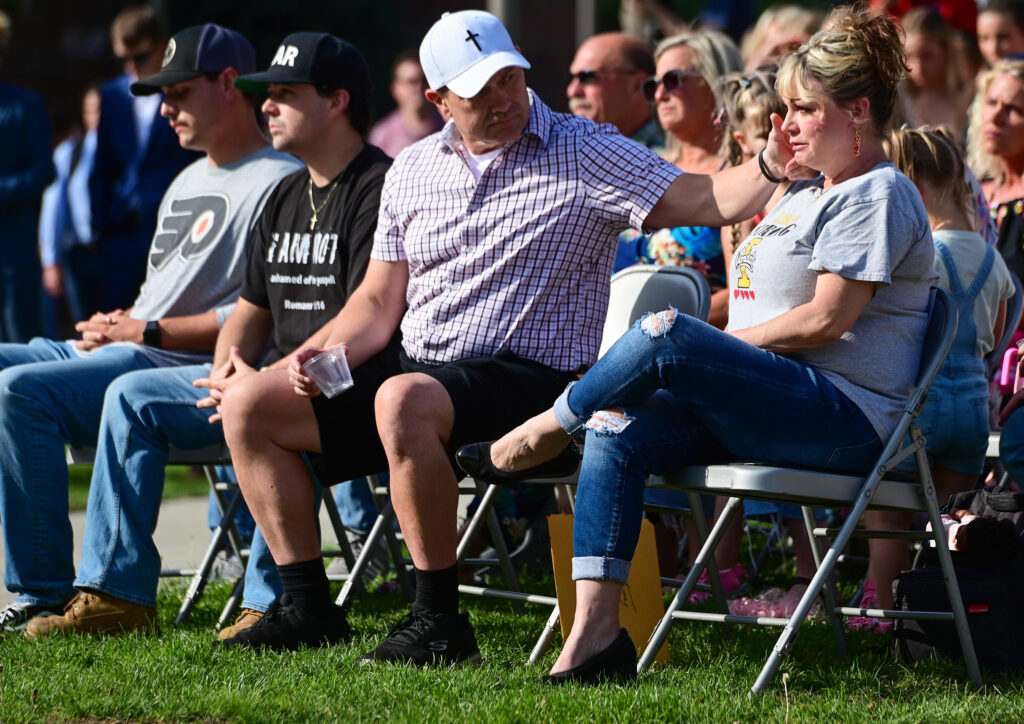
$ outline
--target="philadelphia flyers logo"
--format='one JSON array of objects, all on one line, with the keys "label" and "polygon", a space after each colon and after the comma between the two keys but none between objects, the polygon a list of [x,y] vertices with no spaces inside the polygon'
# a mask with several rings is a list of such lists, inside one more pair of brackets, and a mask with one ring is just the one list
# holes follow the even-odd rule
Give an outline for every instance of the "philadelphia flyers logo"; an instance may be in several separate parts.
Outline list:
[{"label": "philadelphia flyers logo", "polygon": [[228,197],[220,195],[205,195],[188,199],[178,199],[171,202],[169,212],[161,218],[160,227],[154,237],[149,258],[150,266],[158,270],[164,268],[177,253],[184,259],[193,259],[206,253],[216,245],[225,230],[230,209]]}]

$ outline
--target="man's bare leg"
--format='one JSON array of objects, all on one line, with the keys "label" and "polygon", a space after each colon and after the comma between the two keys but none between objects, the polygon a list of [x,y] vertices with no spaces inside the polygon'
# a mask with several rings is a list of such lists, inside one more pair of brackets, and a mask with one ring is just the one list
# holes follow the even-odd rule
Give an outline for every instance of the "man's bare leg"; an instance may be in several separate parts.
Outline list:
[{"label": "man's bare leg", "polygon": [[481,660],[469,617],[458,613],[458,577],[456,564],[456,517],[458,497],[457,482],[447,454],[455,414],[451,399],[441,384],[425,374],[410,373],[390,378],[378,391],[375,408],[378,430],[389,461],[392,500],[415,565],[417,591],[411,614],[401,621],[378,647],[363,657],[364,662],[395,662],[419,665],[448,665]]},{"label": "man's bare leg", "polygon": [[229,387],[222,403],[224,431],[240,486],[251,512],[279,566],[320,557],[320,549],[312,513],[314,496],[312,479],[299,451],[321,451],[319,431],[309,400],[296,395],[285,371],[268,371],[239,380]]},{"label": "man's bare leg", "polygon": [[284,370],[250,375],[228,387],[221,406],[227,439],[242,492],[275,560],[286,595],[274,614],[265,616],[250,627],[221,642],[224,647],[287,649],[343,642],[352,638],[344,611],[333,604],[320,550],[313,510],[313,482],[299,451],[319,452],[321,448],[318,427],[309,401],[295,394]]},{"label": "man's bare leg", "polygon": [[391,495],[407,546],[417,569],[428,571],[448,568],[456,563],[456,520],[458,501],[457,480],[451,467],[447,451],[455,414],[451,399],[441,384],[425,374],[411,373],[392,377],[378,391],[375,407],[379,433],[388,458],[391,480]]}]

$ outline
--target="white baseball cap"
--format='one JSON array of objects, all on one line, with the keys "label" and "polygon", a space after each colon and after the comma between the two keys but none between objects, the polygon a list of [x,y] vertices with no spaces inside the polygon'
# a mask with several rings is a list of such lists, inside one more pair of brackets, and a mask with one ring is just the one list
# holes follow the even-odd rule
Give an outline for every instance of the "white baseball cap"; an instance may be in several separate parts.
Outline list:
[{"label": "white baseball cap", "polygon": [[477,10],[469,10],[445,14],[429,30],[420,46],[420,62],[431,89],[446,87],[463,99],[476,96],[492,76],[503,68],[514,66],[528,69],[531,65],[515,48],[507,31],[499,19],[490,13]]}]

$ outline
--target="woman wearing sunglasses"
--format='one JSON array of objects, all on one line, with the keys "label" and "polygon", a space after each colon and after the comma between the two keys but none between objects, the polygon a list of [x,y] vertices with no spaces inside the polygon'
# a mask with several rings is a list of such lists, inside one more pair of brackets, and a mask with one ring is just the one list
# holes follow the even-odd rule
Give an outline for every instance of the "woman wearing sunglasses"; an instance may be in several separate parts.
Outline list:
[{"label": "woman wearing sunglasses", "polygon": [[[566,449],[572,432],[587,431],[576,505],[573,570],[577,601],[574,625],[548,680],[587,682],[635,675],[635,646],[619,623],[619,601],[639,534],[646,477],[682,466],[742,460],[863,475],[880,454],[913,385],[926,328],[933,253],[928,217],[915,186],[887,160],[882,141],[906,67],[901,33],[888,17],[869,17],[863,10],[846,7],[833,11],[826,27],[783,61],[776,84],[786,106],[786,120],[773,116],[772,141],[782,134],[794,153],[792,162],[821,172],[817,179],[781,184],[774,208],[737,249],[730,267],[730,325],[727,333],[671,310],[645,316],[555,402],[554,408],[526,422],[495,443],[468,446],[457,453],[464,468],[484,479],[511,481],[536,476],[537,466]],[[763,173],[777,176],[762,162]]]},{"label": "woman wearing sunglasses", "polygon": [[[646,99],[655,105],[659,120],[666,133],[666,158],[687,173],[710,174],[726,166],[722,143],[723,131],[720,111],[719,80],[732,72],[742,70],[742,60],[735,44],[724,34],[710,29],[665,38],[655,49],[656,77],[649,80],[644,88]],[[636,229],[621,233],[615,271],[637,263],[694,267],[706,278],[713,293],[710,323],[724,328],[728,312],[728,296],[725,273],[726,261],[723,256],[719,229],[700,226],[687,226],[658,230],[647,235]]]}]

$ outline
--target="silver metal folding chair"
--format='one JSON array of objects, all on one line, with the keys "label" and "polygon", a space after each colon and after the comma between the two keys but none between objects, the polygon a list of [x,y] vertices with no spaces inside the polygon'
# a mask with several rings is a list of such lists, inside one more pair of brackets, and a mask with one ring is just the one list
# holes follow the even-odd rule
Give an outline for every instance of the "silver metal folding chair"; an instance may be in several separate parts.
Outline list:
[{"label": "silver metal folding chair", "polygon": [[[926,400],[928,389],[941,367],[955,336],[957,312],[951,297],[944,290],[933,290],[930,319],[915,389],[873,470],[865,478],[738,462],[730,465],[692,466],[650,480],[648,484],[683,490],[692,495],[707,493],[730,496],[730,500],[697,557],[697,561],[655,631],[638,665],[638,672],[647,669],[675,619],[782,626],[783,631],[750,692],[761,693],[790,649],[816,598],[820,593],[841,653],[846,654],[844,633],[838,616],[874,616],[955,621],[969,677],[980,688],[982,680],[940,518],[924,441],[915,421]],[[817,545],[813,546],[818,569],[793,615],[789,619],[751,617],[680,610],[702,570],[713,557],[714,550],[733,516],[738,513],[741,497],[801,504],[812,541],[832,535],[832,544],[822,556]],[[882,610],[841,607],[836,605],[828,582],[838,559],[852,537],[859,535],[909,539],[929,536],[934,539],[951,603],[951,612]],[[927,512],[933,532],[925,534],[900,531],[854,531],[858,522],[868,508]],[[810,513],[810,506],[852,508],[846,522],[839,529],[818,529]],[[886,479],[886,474],[911,454],[916,456],[920,482],[904,482]]]}]

